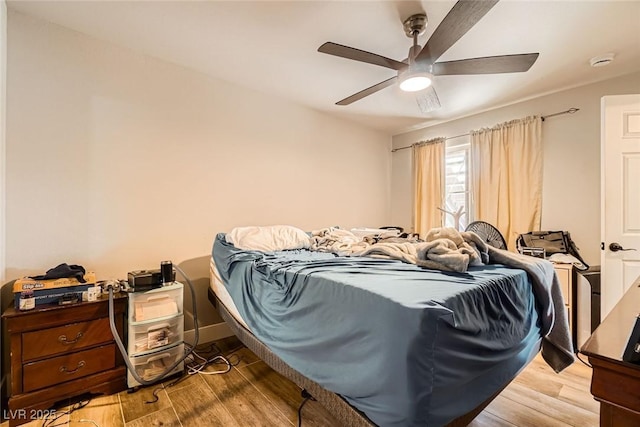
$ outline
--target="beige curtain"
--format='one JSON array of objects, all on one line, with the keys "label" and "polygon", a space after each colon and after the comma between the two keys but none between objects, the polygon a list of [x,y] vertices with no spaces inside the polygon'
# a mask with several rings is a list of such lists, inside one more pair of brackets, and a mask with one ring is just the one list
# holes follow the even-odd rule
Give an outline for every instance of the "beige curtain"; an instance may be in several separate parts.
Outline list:
[{"label": "beige curtain", "polygon": [[482,220],[495,226],[503,234],[510,250],[515,250],[515,241],[518,234],[533,230],[539,230],[541,218],[542,188],[542,119],[536,116],[501,124],[491,129],[485,129],[471,132],[471,146],[470,150],[471,162],[471,191],[474,220]]},{"label": "beige curtain", "polygon": [[414,232],[418,233],[423,236],[432,228],[442,226],[442,213],[438,208],[443,206],[445,178],[444,171],[445,138],[437,138],[417,144],[413,146],[413,164],[414,196]]}]

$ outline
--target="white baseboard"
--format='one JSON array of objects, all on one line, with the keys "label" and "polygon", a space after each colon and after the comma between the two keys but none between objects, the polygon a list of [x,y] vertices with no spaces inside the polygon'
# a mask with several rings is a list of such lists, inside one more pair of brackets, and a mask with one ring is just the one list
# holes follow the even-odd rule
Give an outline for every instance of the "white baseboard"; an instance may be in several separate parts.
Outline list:
[{"label": "white baseboard", "polygon": [[[233,336],[233,333],[225,322],[204,326],[199,328],[199,344],[209,343],[215,341],[219,340],[226,337]],[[193,343],[195,338],[195,330],[192,329],[184,332],[184,341],[188,343]]]}]

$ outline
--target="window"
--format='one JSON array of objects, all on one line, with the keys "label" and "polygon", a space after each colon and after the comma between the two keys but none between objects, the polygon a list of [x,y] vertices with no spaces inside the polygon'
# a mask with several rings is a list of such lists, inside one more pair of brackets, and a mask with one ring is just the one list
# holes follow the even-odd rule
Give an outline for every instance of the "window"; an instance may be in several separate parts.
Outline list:
[{"label": "window", "polygon": [[469,184],[469,154],[470,142],[458,143],[453,143],[447,142],[445,149],[445,210],[452,213],[457,213],[460,208],[463,213],[460,217],[459,224],[456,224],[454,215],[450,214],[444,214],[446,227],[458,227],[459,230],[464,230],[469,222],[470,199]]}]

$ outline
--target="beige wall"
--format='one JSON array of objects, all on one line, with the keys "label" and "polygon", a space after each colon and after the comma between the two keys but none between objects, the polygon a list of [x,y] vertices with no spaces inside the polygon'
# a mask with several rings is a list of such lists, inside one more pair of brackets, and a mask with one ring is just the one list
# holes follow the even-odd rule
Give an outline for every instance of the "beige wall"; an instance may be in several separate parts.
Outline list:
[{"label": "beige wall", "polygon": [[[78,263],[98,272],[99,277],[125,277],[129,270],[157,267],[164,258],[185,265],[201,284],[207,273],[206,261],[214,235],[238,225],[286,223],[309,229],[338,224],[344,226],[395,224],[411,228],[410,149],[391,154],[389,137],[271,96],[252,91],[10,11],[8,29],[6,172],[6,234],[0,242],[6,249],[6,280],[44,270],[61,262]],[[599,263],[599,209],[600,96],[640,91],[639,73],[538,98],[392,138],[394,148],[436,136],[450,136],[531,114],[547,114],[577,106],[579,113],[551,118],[543,124],[545,159],[542,228],[570,230],[589,263]]]},{"label": "beige wall", "polygon": [[[393,136],[393,148],[406,146],[418,141],[439,136],[447,137],[463,134],[473,129],[492,126],[498,123],[531,115],[545,115],[575,107],[580,109],[578,113],[550,118],[543,123],[544,164],[542,229],[560,229],[569,230],[587,263],[600,264],[600,98],[605,95],[640,93],[640,72],[609,80],[571,89],[431,127]],[[412,223],[411,178],[411,150],[401,150],[393,154],[391,223],[410,228]]]},{"label": "beige wall", "polygon": [[[7,167],[7,279],[43,271],[63,262],[80,264],[96,271],[99,277],[125,278],[129,270],[158,267],[165,258],[188,266],[198,280],[208,276],[208,257],[215,234],[242,225],[292,224],[307,230],[328,226],[379,226],[390,221],[390,137],[294,104],[290,102],[223,82],[184,68],[127,50],[16,12],[9,11]],[[201,304],[211,309],[203,292]]]}]

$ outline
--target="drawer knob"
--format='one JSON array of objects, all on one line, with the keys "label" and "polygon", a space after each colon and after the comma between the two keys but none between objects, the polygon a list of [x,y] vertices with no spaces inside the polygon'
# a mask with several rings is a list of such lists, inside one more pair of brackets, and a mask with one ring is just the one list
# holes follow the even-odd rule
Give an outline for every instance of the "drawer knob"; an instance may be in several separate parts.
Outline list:
[{"label": "drawer knob", "polygon": [[69,339],[65,335],[61,335],[58,337],[58,341],[63,344],[66,345],[74,344],[74,343],[78,342],[83,335],[82,332],[78,332],[74,340],[67,340]]},{"label": "drawer knob", "polygon": [[76,368],[72,370],[68,370],[65,366],[61,366],[59,369],[59,370],[61,373],[72,374],[76,373],[78,370],[85,366],[85,364],[86,364],[84,360],[80,361],[79,361]]}]

